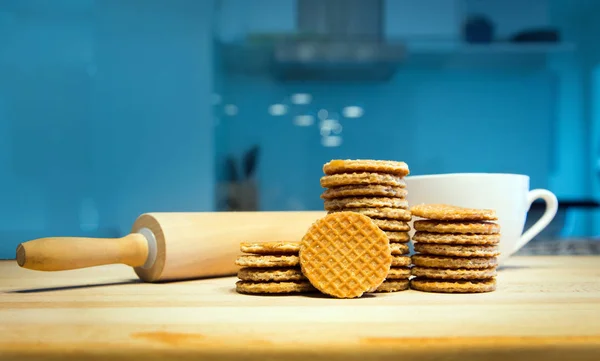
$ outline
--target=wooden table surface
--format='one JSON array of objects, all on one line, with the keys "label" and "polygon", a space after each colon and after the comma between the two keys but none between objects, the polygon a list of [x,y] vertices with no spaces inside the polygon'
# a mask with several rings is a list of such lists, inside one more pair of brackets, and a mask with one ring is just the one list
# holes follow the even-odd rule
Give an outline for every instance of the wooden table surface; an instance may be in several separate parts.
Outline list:
[{"label": "wooden table surface", "polygon": [[429,360],[441,359],[448,360],[600,360],[600,256],[540,256],[536,257],[515,257],[499,272],[497,292],[483,294],[457,295],[425,293],[412,290],[348,300],[338,300],[320,296],[250,296],[237,294],[234,290],[235,277],[160,284],[149,284],[138,282],[132,270],[125,266],[107,266],[74,271],[46,273],[20,269],[13,260],[0,262],[0,359],[106,360],[108,356],[118,359],[240,359],[265,360],[279,358],[295,360]]}]

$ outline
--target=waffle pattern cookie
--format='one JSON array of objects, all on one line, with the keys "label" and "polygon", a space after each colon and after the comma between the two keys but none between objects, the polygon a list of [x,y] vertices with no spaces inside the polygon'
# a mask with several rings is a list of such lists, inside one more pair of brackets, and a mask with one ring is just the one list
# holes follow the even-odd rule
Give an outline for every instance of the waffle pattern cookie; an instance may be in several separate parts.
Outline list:
[{"label": "waffle pattern cookie", "polygon": [[[409,279],[411,275],[411,271],[410,267],[402,266],[392,266],[389,271],[385,281],[373,292],[396,292],[403,291],[409,289]],[[405,257],[409,259],[408,260],[410,263],[410,257]]]},{"label": "waffle pattern cookie", "polygon": [[353,185],[384,185],[405,188],[406,186],[406,182],[403,177],[394,175],[386,174],[363,172],[358,173],[343,173],[323,176],[320,180],[321,187],[330,188]]},{"label": "waffle pattern cookie", "polygon": [[375,208],[386,207],[392,207],[404,209],[408,208],[408,202],[403,198],[375,197],[348,197],[346,198],[326,199],[324,202],[324,207],[326,211],[343,209],[347,210],[351,210],[351,208],[358,208],[371,207]]},{"label": "waffle pattern cookie", "polygon": [[409,249],[408,245],[401,243],[390,243],[391,253],[393,255],[405,255],[409,253]]},{"label": "waffle pattern cookie", "polygon": [[301,241],[300,252],[300,263],[302,272],[314,287],[323,293],[336,298],[354,298],[361,297],[364,293],[376,290],[384,281],[390,269],[392,262],[392,257],[389,241],[384,232],[375,225],[369,217],[353,212],[339,212],[329,214],[313,223]]},{"label": "waffle pattern cookie", "polygon": [[494,221],[498,219],[495,211],[487,209],[477,209],[460,207],[444,204],[421,204],[410,207],[411,214],[417,217],[433,220],[449,221],[449,220],[472,221]]},{"label": "waffle pattern cookie", "polygon": [[410,240],[410,236],[408,232],[404,231],[384,231],[384,232],[388,237],[390,243],[408,243]]},{"label": "waffle pattern cookie", "polygon": [[323,172],[327,175],[345,173],[364,172],[368,172],[392,174],[403,177],[409,175],[409,170],[408,166],[405,162],[384,160],[369,160],[359,159],[355,160],[349,159],[343,160],[339,159],[335,159],[323,165]]},{"label": "waffle pattern cookie", "polygon": [[385,231],[402,231],[406,232],[410,230],[410,226],[407,222],[394,220],[378,219],[372,218],[373,222],[381,229]]},{"label": "waffle pattern cookie", "polygon": [[282,294],[305,293],[314,292],[315,290],[313,286],[308,281],[280,282],[258,282],[240,281],[242,280],[236,282],[236,290],[238,293],[249,294]]},{"label": "waffle pattern cookie", "polygon": [[415,254],[411,258],[414,265],[411,269],[411,274],[416,277],[410,280],[410,288],[424,292],[461,293],[490,292],[496,290],[496,271],[499,253],[497,245],[500,240],[500,225],[496,222],[497,218],[495,211],[488,209],[474,209],[442,204],[422,204],[410,208],[412,214],[423,219],[415,220],[413,224],[416,231],[413,237]]},{"label": "waffle pattern cookie", "polygon": [[311,292],[317,292],[303,274],[300,267],[299,258],[300,242],[272,242],[256,243],[242,242],[239,249],[244,253],[236,259],[235,264],[241,267],[238,272],[239,279],[236,283],[236,292],[244,294],[293,294]]},{"label": "waffle pattern cookie", "polygon": [[500,233],[500,228],[499,224],[491,222],[471,222],[449,221],[414,220],[413,224],[416,231],[421,231],[433,233],[450,234],[476,234],[491,235]]},{"label": "waffle pattern cookie", "polygon": [[382,283],[374,292],[380,293],[381,292],[397,292],[407,290],[409,289],[409,280],[407,279],[399,279],[397,280],[387,280]]},{"label": "waffle pattern cookie", "polygon": [[[405,177],[410,173],[408,165],[401,161],[377,160],[332,160],[323,166],[324,175],[321,179],[321,186],[325,189],[321,195],[324,202],[324,209],[330,214],[335,214],[341,212],[351,212],[360,214],[370,218],[375,225],[384,232],[388,240],[392,245],[392,252],[394,256],[394,262],[398,263],[396,256],[409,254],[409,248],[407,244],[410,240],[409,234],[412,217],[406,197],[409,191],[406,187]],[[409,261],[406,266],[410,265],[410,258],[406,257]],[[401,260],[404,267],[405,260]]]},{"label": "waffle pattern cookie", "polygon": [[493,245],[462,245],[442,244],[438,244],[416,243],[414,247],[416,252],[420,252],[425,254],[445,256],[472,257],[497,257],[500,253],[497,246]]},{"label": "waffle pattern cookie", "polygon": [[478,280],[451,280],[431,279],[420,277],[416,277],[410,280],[410,287],[415,290],[426,292],[447,293],[476,293],[491,292],[496,290],[496,279],[495,277]]},{"label": "waffle pattern cookie", "polygon": [[386,280],[402,279],[406,279],[407,280],[410,278],[411,274],[411,268],[409,267],[391,267],[387,277],[386,276]]},{"label": "waffle pattern cookie", "polygon": [[[403,221],[410,221],[412,218],[410,211],[406,209],[396,208],[353,208],[352,211],[363,214],[369,217],[377,219],[387,219]],[[328,213],[336,212],[338,210],[333,210]]]},{"label": "waffle pattern cookie", "polygon": [[347,197],[362,197],[367,196],[401,198],[405,198],[408,193],[405,188],[380,185],[352,185],[348,186],[343,186],[326,189],[321,195],[321,199],[331,199]]},{"label": "waffle pattern cookie", "polygon": [[289,242],[282,241],[278,242],[265,242],[261,243],[243,242],[241,243],[240,248],[242,252],[254,254],[277,255],[298,255],[299,251],[300,243],[298,242]]}]

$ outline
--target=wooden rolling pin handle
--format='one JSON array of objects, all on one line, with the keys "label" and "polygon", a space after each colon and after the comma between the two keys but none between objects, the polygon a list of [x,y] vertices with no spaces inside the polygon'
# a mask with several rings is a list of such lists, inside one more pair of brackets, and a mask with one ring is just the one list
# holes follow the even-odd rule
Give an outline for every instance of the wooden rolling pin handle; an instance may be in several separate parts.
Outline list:
[{"label": "wooden rolling pin handle", "polygon": [[77,269],[96,266],[121,263],[134,267],[142,266],[146,263],[149,253],[149,247],[147,238],[143,234],[133,233],[121,238],[103,238],[61,237],[41,238],[19,244],[16,251],[17,264],[24,268],[42,271],[56,271]]}]

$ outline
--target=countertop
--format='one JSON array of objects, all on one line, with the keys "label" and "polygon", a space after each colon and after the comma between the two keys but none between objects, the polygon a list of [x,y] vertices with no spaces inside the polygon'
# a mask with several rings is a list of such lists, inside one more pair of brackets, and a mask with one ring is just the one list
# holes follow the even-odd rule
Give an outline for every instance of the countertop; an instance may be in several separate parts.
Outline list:
[{"label": "countertop", "polygon": [[497,291],[483,294],[434,294],[412,290],[348,300],[336,300],[319,295],[301,296],[252,296],[237,294],[234,290],[235,277],[157,284],[140,283],[131,269],[119,265],[50,273],[20,269],[14,261],[0,261],[0,359],[51,359],[64,360],[109,359],[198,359],[267,360],[278,358],[289,360],[421,360],[568,360],[600,360],[600,256],[515,256],[499,271]]}]

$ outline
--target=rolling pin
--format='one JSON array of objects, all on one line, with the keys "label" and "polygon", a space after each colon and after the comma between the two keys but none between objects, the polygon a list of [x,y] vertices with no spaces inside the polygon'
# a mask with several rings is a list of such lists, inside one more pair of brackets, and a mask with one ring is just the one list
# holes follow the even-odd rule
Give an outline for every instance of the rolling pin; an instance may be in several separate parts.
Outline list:
[{"label": "rolling pin", "polygon": [[240,253],[240,243],[244,241],[253,242],[280,241],[299,241],[312,224],[327,213],[323,211],[285,211],[281,212],[248,212],[146,213],[139,216],[135,221],[129,234],[121,238],[53,237],[36,239],[19,244],[16,251],[17,264],[24,268],[41,271],[60,271],[112,264],[124,264],[132,267],[139,278],[146,282],[170,281],[235,275],[240,267],[235,265],[235,260]]}]

